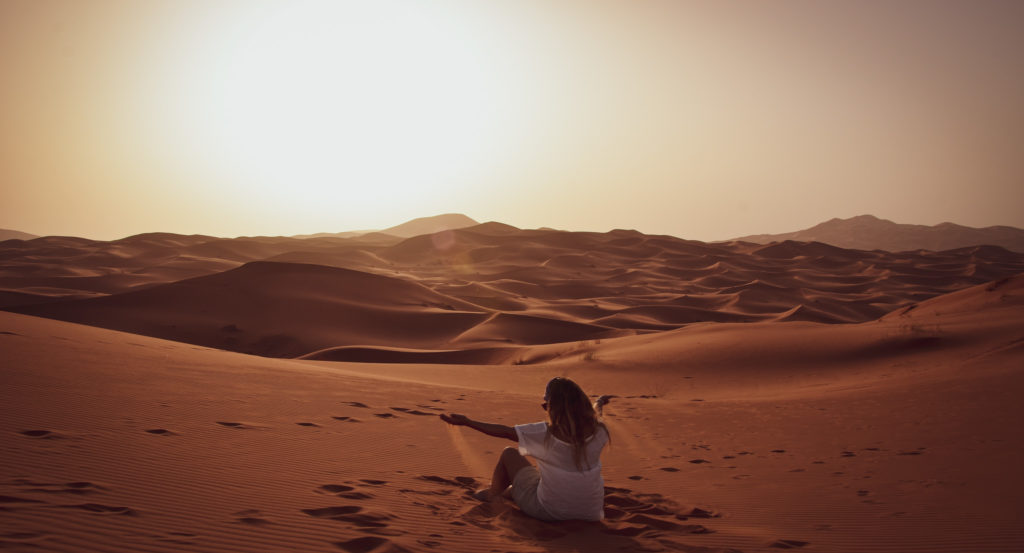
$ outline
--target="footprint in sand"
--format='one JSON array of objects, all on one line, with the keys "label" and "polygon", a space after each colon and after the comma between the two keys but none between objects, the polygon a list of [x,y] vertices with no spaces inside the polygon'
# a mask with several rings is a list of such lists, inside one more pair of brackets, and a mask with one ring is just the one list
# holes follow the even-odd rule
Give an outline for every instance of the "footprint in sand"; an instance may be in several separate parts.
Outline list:
[{"label": "footprint in sand", "polygon": [[27,437],[45,439],[59,439],[65,437],[55,432],[48,430],[25,430],[18,432]]},{"label": "footprint in sand", "polygon": [[63,488],[61,491],[65,493],[80,494],[85,494],[92,493],[99,490],[104,490],[105,488],[99,485],[86,481],[77,481],[63,484]]},{"label": "footprint in sand", "polygon": [[85,504],[65,505],[60,505],[60,507],[67,508],[72,508],[79,509],[102,515],[114,515],[135,516],[138,514],[135,510],[128,507],[114,506],[110,506],[94,503],[83,503]]},{"label": "footprint in sand", "polygon": [[251,526],[263,526],[271,524],[271,522],[261,516],[262,512],[258,510],[243,510],[232,514],[236,517],[235,522]]},{"label": "footprint in sand", "polygon": [[[478,480],[474,478],[465,476],[457,476],[451,479],[443,477],[431,475],[420,475],[415,479],[445,486],[441,489],[413,488],[404,488],[399,490],[399,493],[408,494],[413,494],[423,496],[449,496],[455,491],[461,490],[463,495],[468,496],[477,490],[480,486]],[[434,511],[440,510],[440,506],[430,503],[426,503],[414,501],[413,504],[428,508]]]},{"label": "footprint in sand", "polygon": [[338,506],[334,507],[330,507],[313,509],[302,509],[302,511],[308,515],[319,518],[332,518],[357,513],[363,510],[363,508],[358,506]]},{"label": "footprint in sand", "polygon": [[382,537],[369,536],[367,537],[362,537],[342,542],[335,542],[334,545],[341,549],[350,553],[374,553],[395,552],[408,551],[401,547]]},{"label": "footprint in sand", "polygon": [[698,507],[694,507],[688,510],[682,511],[676,514],[676,518],[683,520],[690,518],[717,518],[721,516],[721,514],[715,511],[706,510]]},{"label": "footprint in sand", "polygon": [[426,416],[435,416],[434,414],[402,407],[390,407],[390,409],[401,412],[413,415]]},{"label": "footprint in sand", "polygon": [[316,424],[311,422],[297,422],[296,424],[301,426],[308,427],[318,427],[320,426]]},{"label": "footprint in sand", "polygon": [[369,406],[363,403],[359,402],[340,402],[342,403],[353,407],[362,408],[369,408]]},{"label": "footprint in sand", "polygon": [[803,547],[809,544],[809,542],[797,540],[780,539],[771,543],[768,547],[774,548],[787,549],[791,549]]},{"label": "footprint in sand", "polygon": [[261,427],[259,427],[239,422],[232,422],[216,421],[217,424],[227,427],[238,429],[257,429]]},{"label": "footprint in sand", "polygon": [[156,435],[167,436],[172,436],[177,434],[169,430],[161,428],[155,429],[149,429],[145,430],[145,432]]},{"label": "footprint in sand", "polygon": [[391,413],[374,413],[374,416],[381,418],[397,418],[397,416]]},{"label": "footprint in sand", "polygon": [[341,421],[346,422],[356,423],[361,422],[360,420],[352,417],[346,416],[334,416],[333,419]]},{"label": "footprint in sand", "polygon": [[340,506],[310,509],[301,509],[302,512],[310,516],[318,518],[322,518],[349,523],[360,528],[385,528],[390,525],[386,522],[394,518],[392,515],[384,513],[375,513],[365,512],[363,507],[346,505]]},{"label": "footprint in sand", "polygon": [[457,476],[452,479],[448,479],[443,477],[430,475],[423,475],[416,478],[422,480],[442,484],[450,486],[459,487],[475,491],[479,485],[477,480],[475,478],[463,476]]},{"label": "footprint in sand", "polygon": [[358,491],[354,486],[337,484],[326,484],[317,489],[318,493],[329,493],[345,499],[358,500],[371,499],[374,495]]},{"label": "footprint in sand", "polygon": [[16,480],[15,483],[25,488],[24,491],[32,492],[53,493],[79,495],[87,495],[106,489],[102,486],[86,481],[81,481],[58,484],[43,483],[24,480]]},{"label": "footprint in sand", "polygon": [[264,518],[260,518],[255,516],[244,516],[235,520],[238,522],[244,524],[248,524],[251,526],[264,526],[270,523],[270,521]]},{"label": "footprint in sand", "polygon": [[926,448],[920,446],[917,450],[909,451],[901,451],[897,453],[897,455],[906,456],[914,456],[923,454]]},{"label": "footprint in sand", "polygon": [[319,489],[329,493],[340,493],[352,491],[355,489],[353,486],[333,484],[328,484],[319,487]]},{"label": "footprint in sand", "polygon": [[196,534],[188,532],[171,531],[167,533],[166,537],[161,537],[157,538],[157,541],[178,545],[195,546],[195,539],[199,536]]}]

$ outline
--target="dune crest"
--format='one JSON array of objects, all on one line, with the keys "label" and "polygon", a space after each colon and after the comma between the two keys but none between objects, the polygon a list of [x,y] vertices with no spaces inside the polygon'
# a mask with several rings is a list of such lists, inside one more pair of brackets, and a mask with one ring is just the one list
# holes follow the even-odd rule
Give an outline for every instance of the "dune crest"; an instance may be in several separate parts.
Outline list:
[{"label": "dune crest", "polygon": [[980,244],[991,244],[1018,252],[1024,252],[1024,230],[1007,226],[994,226],[983,228],[968,227],[947,222],[932,226],[922,225],[902,224],[868,215],[862,215],[846,219],[835,218],[806,229],[782,234],[760,234],[741,237],[733,240],[760,243],[791,241],[818,241],[844,248],[868,250],[904,251],[922,249],[937,251],[976,246]]}]

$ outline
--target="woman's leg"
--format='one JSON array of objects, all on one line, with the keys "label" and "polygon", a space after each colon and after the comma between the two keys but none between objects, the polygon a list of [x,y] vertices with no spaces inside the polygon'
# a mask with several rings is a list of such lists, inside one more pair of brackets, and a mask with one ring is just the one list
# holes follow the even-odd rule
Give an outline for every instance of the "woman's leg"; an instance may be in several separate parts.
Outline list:
[{"label": "woman's leg", "polygon": [[487,491],[487,499],[493,499],[502,495],[511,484],[519,470],[531,465],[529,461],[519,453],[518,449],[514,447],[506,447],[503,451],[495,467],[490,487]]}]

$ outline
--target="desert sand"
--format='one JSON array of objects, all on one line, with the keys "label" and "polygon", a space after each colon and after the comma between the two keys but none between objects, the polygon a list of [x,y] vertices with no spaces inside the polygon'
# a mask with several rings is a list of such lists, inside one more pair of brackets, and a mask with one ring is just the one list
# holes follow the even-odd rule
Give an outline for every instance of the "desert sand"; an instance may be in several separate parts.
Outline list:
[{"label": "desert sand", "polygon": [[[947,251],[870,252],[802,242],[706,244],[627,231],[599,234],[524,229],[492,224],[405,239],[376,234],[354,237],[221,239],[156,233],[109,243],[56,237],[0,243],[2,298],[9,312],[0,312],[3,381],[0,426],[0,547],[16,551],[458,551],[475,552],[664,551],[1007,552],[1024,550],[1024,479],[1017,473],[1023,445],[1017,425],[1024,415],[1024,255],[986,246]],[[613,442],[603,457],[607,519],[595,523],[534,521],[507,502],[483,505],[467,495],[485,484],[504,441],[443,424],[436,414],[453,411],[507,425],[539,421],[544,383],[556,375],[570,376],[592,394],[615,394],[605,411]]]}]

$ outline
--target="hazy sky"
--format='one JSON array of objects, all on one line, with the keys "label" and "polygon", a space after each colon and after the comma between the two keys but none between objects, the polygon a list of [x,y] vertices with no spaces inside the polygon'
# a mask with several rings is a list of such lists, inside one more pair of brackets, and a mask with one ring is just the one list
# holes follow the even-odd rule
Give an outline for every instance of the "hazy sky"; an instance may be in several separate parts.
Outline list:
[{"label": "hazy sky", "polygon": [[828,219],[868,213],[908,224],[1024,225],[1024,1],[870,1],[478,1],[183,1],[0,0],[0,228],[108,239],[149,231],[234,235],[278,235],[388,227],[415,217],[453,212],[528,228],[546,226],[575,230],[626,228],[704,240],[801,229]]}]

